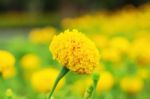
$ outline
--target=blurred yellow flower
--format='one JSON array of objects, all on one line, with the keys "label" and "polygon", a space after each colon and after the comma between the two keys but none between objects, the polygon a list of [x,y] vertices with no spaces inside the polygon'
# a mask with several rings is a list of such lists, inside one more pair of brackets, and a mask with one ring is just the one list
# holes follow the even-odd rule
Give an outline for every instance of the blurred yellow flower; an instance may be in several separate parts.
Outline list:
[{"label": "blurred yellow flower", "polygon": [[54,59],[58,60],[58,62],[65,66],[69,69],[76,72],[80,73],[84,74],[83,73],[87,74],[91,73],[96,66],[99,62],[99,53],[97,48],[96,48],[94,43],[83,34],[82,33],[77,31],[78,30],[73,30],[71,31],[67,30],[63,32],[65,33],[61,33],[53,39],[49,48],[52,53]]},{"label": "blurred yellow flower", "polygon": [[113,75],[109,72],[108,71],[104,71],[100,73],[100,79],[97,86],[97,92],[107,91],[111,90],[114,84],[114,79]]},{"label": "blurred yellow flower", "polygon": [[38,68],[41,64],[41,59],[35,54],[28,54],[24,55],[20,61],[22,68],[26,70],[32,70]]},{"label": "blurred yellow flower", "polygon": [[2,50],[0,50],[0,73],[1,73],[3,78],[6,79],[8,79],[15,76],[15,73],[16,75],[14,64],[15,66],[15,58],[10,52]]},{"label": "blurred yellow flower", "polygon": [[137,61],[137,63],[145,65],[146,64],[150,64],[150,40],[149,39],[142,37],[144,38],[136,38],[132,44],[132,48],[131,46],[129,53],[129,57]]},{"label": "blurred yellow flower", "polygon": [[122,57],[121,53],[118,49],[112,48],[106,48],[102,50],[101,55],[102,53],[102,58],[104,61],[108,61],[114,63],[119,63],[121,61]]},{"label": "blurred yellow flower", "polygon": [[142,90],[144,85],[142,84],[144,84],[142,80],[140,79],[142,78],[134,77],[124,77],[120,82],[120,86],[122,90],[130,94],[135,94],[141,91]]},{"label": "blurred yellow flower", "polygon": [[110,47],[115,48],[116,48],[122,52],[125,53],[129,52],[128,51],[130,46],[129,42],[126,38],[122,37],[116,37],[112,38],[112,40],[110,42]]},{"label": "blurred yellow flower", "polygon": [[[37,91],[37,92],[46,93],[50,91],[51,90],[55,80],[59,72],[60,71],[58,71],[55,69],[49,68],[45,68],[47,69],[44,69],[40,71],[33,73],[32,77],[31,78],[31,82],[33,89]],[[57,90],[61,88],[64,84],[65,82],[65,78],[61,80],[58,85],[56,89]]]},{"label": "blurred yellow flower", "polygon": [[29,37],[29,38],[33,43],[38,44],[46,44],[50,43],[50,42],[55,34],[56,32],[56,30],[54,28],[50,27],[45,27],[47,28],[38,29],[34,29],[30,32]]},{"label": "blurred yellow flower", "polygon": [[108,38],[104,35],[97,34],[97,35],[92,36],[92,40],[94,41],[98,48],[102,49],[107,47],[108,45]]},{"label": "blurred yellow flower", "polygon": [[16,75],[16,71],[14,67],[10,68],[5,69],[2,73],[2,77],[5,79],[8,79],[14,77]]},{"label": "blurred yellow flower", "polygon": [[0,50],[0,70],[2,71],[6,69],[11,67],[12,68],[15,64],[15,57],[9,52],[4,50]]}]

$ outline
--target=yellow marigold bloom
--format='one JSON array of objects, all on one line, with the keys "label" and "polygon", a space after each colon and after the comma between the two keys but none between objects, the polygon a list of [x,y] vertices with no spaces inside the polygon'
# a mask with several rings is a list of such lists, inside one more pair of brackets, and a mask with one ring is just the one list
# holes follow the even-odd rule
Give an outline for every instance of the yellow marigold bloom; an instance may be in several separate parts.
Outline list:
[{"label": "yellow marigold bloom", "polygon": [[14,67],[10,68],[5,69],[2,73],[2,77],[5,79],[8,79],[14,77],[16,75],[16,71]]},{"label": "yellow marigold bloom", "polygon": [[32,70],[38,68],[40,66],[41,62],[40,58],[35,54],[27,54],[23,56],[21,60],[21,65],[23,69],[28,70]]},{"label": "yellow marigold bloom", "polygon": [[149,64],[150,62],[150,40],[146,38],[137,38],[137,40],[136,38],[132,44],[132,48],[131,46],[129,53],[129,57],[130,57],[135,60],[137,61],[137,63],[145,65],[145,64]]},{"label": "yellow marigold bloom", "polygon": [[109,72],[108,71],[104,71],[100,73],[100,77],[101,77],[98,83],[97,88],[98,93],[99,92],[103,91],[107,91],[111,90],[112,86],[113,88],[114,83],[114,79],[113,75]]},{"label": "yellow marigold bloom", "polygon": [[[31,82],[33,89],[37,91],[37,92],[46,93],[50,91],[51,90],[55,80],[59,72],[60,71],[58,71],[55,69],[49,68],[45,68],[47,69],[44,69],[40,71],[34,73],[31,78]],[[65,79],[62,79],[59,83],[56,89],[58,90],[59,89],[62,87],[65,81]]]},{"label": "yellow marigold bloom", "polygon": [[35,29],[30,32],[29,37],[29,38],[33,43],[38,44],[48,44],[52,39],[56,32],[56,30],[54,28],[50,27],[46,27],[46,28],[39,29]]},{"label": "yellow marigold bloom", "polygon": [[10,52],[2,50],[0,50],[0,73],[2,73],[2,77],[5,79],[11,78],[11,77],[15,76],[15,67],[14,69],[15,62],[15,58]]},{"label": "yellow marigold bloom", "polygon": [[0,69],[2,72],[5,68],[6,69],[10,67],[13,67],[15,64],[15,58],[10,52],[2,50],[0,50]]},{"label": "yellow marigold bloom", "polygon": [[114,48],[116,48],[122,52],[125,53],[129,52],[128,51],[130,46],[129,42],[126,38],[122,37],[117,37],[113,38],[110,42],[110,46]]},{"label": "yellow marigold bloom", "polygon": [[122,57],[121,53],[118,49],[112,48],[105,48],[101,53],[102,55],[102,59],[105,61],[107,61],[115,63],[119,63],[121,61]]},{"label": "yellow marigold bloom", "polygon": [[120,82],[120,86],[122,90],[126,92],[131,94],[135,94],[139,92],[143,89],[143,82],[140,78],[136,77],[127,77],[123,78]]},{"label": "yellow marigold bloom", "polygon": [[50,52],[51,50],[54,59],[58,60],[58,62],[65,66],[69,69],[76,72],[84,74],[84,73],[87,74],[91,73],[96,66],[99,62],[99,53],[97,48],[96,48],[94,43],[83,34],[82,33],[77,31],[78,30],[73,30],[71,31],[67,30],[63,33],[61,33],[57,36],[55,36],[51,43],[50,48]]},{"label": "yellow marigold bloom", "polygon": [[101,49],[102,48],[106,48],[108,45],[108,38],[106,36],[102,35],[95,35],[93,36],[92,37],[93,42],[94,41],[97,46],[97,47]]}]

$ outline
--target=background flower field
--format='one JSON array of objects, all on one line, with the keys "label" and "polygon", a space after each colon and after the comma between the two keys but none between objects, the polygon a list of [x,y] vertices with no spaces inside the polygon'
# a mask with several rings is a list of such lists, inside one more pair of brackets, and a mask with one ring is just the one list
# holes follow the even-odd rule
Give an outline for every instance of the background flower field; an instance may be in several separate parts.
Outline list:
[{"label": "background flower field", "polygon": [[[99,10],[89,11],[85,11],[85,12],[75,16],[64,16],[61,18],[59,13],[47,14],[41,14],[41,16],[38,16],[40,12],[36,13],[36,18],[33,16],[28,16],[31,14],[19,14],[18,17],[16,13],[4,14],[0,16],[1,23],[0,24],[1,29],[0,30],[0,99],[6,99],[10,96],[12,96],[12,99],[47,99],[48,94],[51,89],[54,82],[61,68],[61,64],[54,60],[50,51],[49,50],[49,46],[54,36],[59,34],[66,30],[71,30],[76,29],[84,34],[94,42],[99,51],[100,55],[100,60],[94,72],[100,73],[100,79],[92,99],[150,99],[149,90],[150,92],[150,21],[150,4],[145,4],[137,7],[131,6],[125,6],[121,8],[114,11]],[[69,74],[64,77],[59,84],[53,96],[53,99],[83,99],[85,92],[92,82],[92,75],[81,75],[73,72],[69,72]]]}]

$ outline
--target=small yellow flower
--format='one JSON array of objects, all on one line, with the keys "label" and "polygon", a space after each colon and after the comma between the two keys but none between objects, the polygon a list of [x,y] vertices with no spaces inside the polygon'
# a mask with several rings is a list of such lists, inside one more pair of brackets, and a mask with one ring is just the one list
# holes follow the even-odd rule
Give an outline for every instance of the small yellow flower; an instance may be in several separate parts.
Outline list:
[{"label": "small yellow flower", "polygon": [[102,35],[96,35],[92,36],[93,41],[94,41],[98,48],[103,49],[101,48],[106,48],[108,45],[108,38],[106,36]]},{"label": "small yellow flower", "polygon": [[14,67],[15,63],[15,58],[10,52],[2,50],[0,50],[0,70],[2,71],[8,68],[13,67]]},{"label": "small yellow flower", "polygon": [[119,63],[121,61],[122,57],[121,53],[118,49],[112,48],[106,48],[102,50],[101,55],[102,53],[102,58],[104,61],[108,61],[114,63]]},{"label": "small yellow flower", "polygon": [[52,53],[54,59],[58,60],[58,62],[65,66],[69,69],[76,72],[83,74],[87,74],[91,73],[96,66],[99,62],[99,53],[97,48],[96,48],[94,43],[83,34],[82,33],[77,31],[78,30],[73,30],[71,31],[67,30],[63,33],[61,33],[53,39],[50,46],[50,50]]},{"label": "small yellow flower", "polygon": [[[33,73],[32,77],[31,78],[31,82],[33,89],[37,91],[37,92],[46,93],[50,91],[51,90],[55,80],[59,72],[60,71],[58,71],[55,69],[49,68],[45,68],[47,69],[44,69],[40,71]],[[62,87],[65,81],[65,79],[62,79],[58,85],[56,89],[58,90],[59,89]]]},{"label": "small yellow flower", "polygon": [[104,71],[100,73],[100,79],[97,86],[97,92],[107,91],[111,90],[114,84],[114,79],[113,75],[109,72],[108,71]]},{"label": "small yellow flower", "polygon": [[41,62],[40,58],[35,54],[27,54],[23,56],[21,60],[21,65],[23,69],[28,70],[32,70],[38,68],[40,66]]},{"label": "small yellow flower", "polygon": [[0,50],[0,73],[1,73],[3,78],[6,79],[13,77],[14,77],[16,72],[15,71],[15,66],[14,68],[15,62],[15,58],[10,52],[2,50]]},{"label": "small yellow flower", "polygon": [[143,89],[143,82],[140,78],[136,77],[127,77],[123,78],[120,82],[120,86],[122,90],[130,94],[135,94],[139,92]]},{"label": "small yellow flower", "polygon": [[137,63],[147,66],[145,65],[150,64],[150,40],[146,38],[142,38],[144,37],[140,38],[136,38],[132,44],[132,48],[131,46],[129,53],[129,57],[137,61]]},{"label": "small yellow flower", "polygon": [[52,39],[56,32],[56,30],[54,28],[50,27],[46,27],[46,28],[39,29],[35,29],[30,32],[29,37],[29,38],[33,43],[38,44],[48,44]]},{"label": "small yellow flower", "polygon": [[129,52],[128,51],[130,46],[129,42],[126,38],[122,37],[117,37],[113,38],[110,42],[110,47],[115,48],[116,48],[122,52],[125,53]]},{"label": "small yellow flower", "polygon": [[2,77],[5,79],[8,79],[14,77],[16,75],[16,71],[14,67],[10,68],[5,69],[2,73]]}]

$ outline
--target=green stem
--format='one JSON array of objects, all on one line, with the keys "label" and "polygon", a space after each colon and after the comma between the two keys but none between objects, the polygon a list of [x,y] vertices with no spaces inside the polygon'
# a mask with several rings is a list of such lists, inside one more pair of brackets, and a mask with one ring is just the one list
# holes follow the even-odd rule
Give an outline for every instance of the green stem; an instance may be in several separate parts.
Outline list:
[{"label": "green stem", "polygon": [[93,84],[90,86],[89,87],[85,93],[84,98],[82,99],[91,99],[96,88],[99,78],[99,74],[98,73],[94,73],[96,74],[93,74]]},{"label": "green stem", "polygon": [[56,87],[59,82],[69,71],[69,69],[64,66],[63,67],[60,72],[56,79],[51,91],[49,95],[48,99],[51,99],[51,97]]}]

